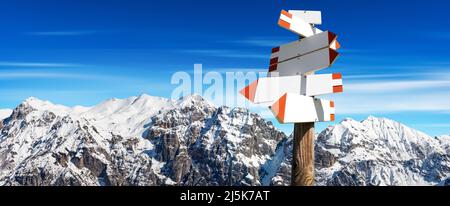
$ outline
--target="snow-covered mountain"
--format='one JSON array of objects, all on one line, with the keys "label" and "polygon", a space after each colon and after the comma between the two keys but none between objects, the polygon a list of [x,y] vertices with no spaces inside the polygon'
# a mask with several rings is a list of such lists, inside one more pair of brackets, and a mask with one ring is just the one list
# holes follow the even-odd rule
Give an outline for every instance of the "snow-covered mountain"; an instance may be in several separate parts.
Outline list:
[{"label": "snow-covered mountain", "polygon": [[[316,170],[316,185],[440,185],[450,183],[450,137],[440,137],[434,138],[392,120],[382,118],[370,117],[361,122],[350,119],[346,119],[336,126],[329,127],[319,134],[316,140],[315,150]],[[285,161],[280,164],[281,171],[272,180],[272,184],[279,185],[289,184],[286,177],[286,171],[290,171],[289,161],[291,160],[290,150],[285,148],[291,145],[286,144],[284,151]],[[287,142],[292,141],[290,138]]]},{"label": "snow-covered mountain", "polygon": [[196,94],[177,101],[145,95],[123,99],[111,99],[91,108],[79,107],[71,108],[32,98],[28,99],[14,109],[10,117],[3,120],[0,126],[0,185],[179,185],[260,185],[260,166],[274,155],[277,144],[286,136],[270,123],[244,109],[232,109],[225,107],[216,108]]},{"label": "snow-covered mountain", "polygon": [[[0,118],[0,185],[270,185],[289,185],[292,140],[258,115],[241,108],[215,107],[196,94],[179,100],[171,100],[145,95],[123,99],[112,99],[92,107],[67,107],[30,97],[11,112],[6,119]],[[443,185],[450,183],[450,136],[433,138],[391,120],[370,117],[361,123],[347,118],[336,126],[330,127],[319,134],[316,141],[316,180],[318,185]]]}]

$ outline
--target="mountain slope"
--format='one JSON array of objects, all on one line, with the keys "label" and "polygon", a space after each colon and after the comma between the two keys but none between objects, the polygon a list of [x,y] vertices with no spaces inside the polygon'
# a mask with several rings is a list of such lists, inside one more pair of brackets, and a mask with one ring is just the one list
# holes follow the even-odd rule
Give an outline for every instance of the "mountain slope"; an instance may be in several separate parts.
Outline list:
[{"label": "mountain slope", "polygon": [[[362,122],[347,119],[335,126],[329,127],[319,134],[316,140],[315,152],[316,164],[316,185],[434,185],[441,184],[450,177],[450,154],[448,148],[448,139],[442,138],[434,138],[392,120],[381,118],[370,117]],[[272,184],[279,185],[287,185],[286,172],[282,171],[272,179]],[[287,149],[287,159],[280,168],[290,171],[289,163],[291,156]]]},{"label": "mountain slope", "polygon": [[[192,95],[176,101],[145,95],[123,99],[111,99],[92,107],[67,107],[30,97],[11,112],[6,119],[0,120],[0,185],[289,185],[292,154],[292,140],[259,116],[241,108],[215,107],[198,95]],[[347,119],[322,131],[316,138],[316,185],[450,185],[450,136],[443,136],[434,138],[394,121],[382,118],[371,117],[361,122]]]},{"label": "mountain slope", "polygon": [[79,107],[71,108],[32,98],[28,99],[15,109],[10,117],[2,121],[0,141],[0,185],[163,185],[167,184],[188,185],[260,185],[260,165],[272,156],[278,142],[286,136],[262,118],[243,109],[232,109],[225,107],[216,108],[196,94],[177,101],[143,95],[122,99],[112,99],[90,108]]}]

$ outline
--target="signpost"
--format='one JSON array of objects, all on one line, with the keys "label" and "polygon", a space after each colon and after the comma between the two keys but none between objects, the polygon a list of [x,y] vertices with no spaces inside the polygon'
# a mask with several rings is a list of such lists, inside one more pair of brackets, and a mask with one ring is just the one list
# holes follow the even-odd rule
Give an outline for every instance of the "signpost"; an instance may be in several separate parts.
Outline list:
[{"label": "signpost", "polygon": [[272,103],[271,110],[279,122],[285,124],[294,123],[292,172],[291,185],[296,186],[310,186],[314,184],[314,122],[335,121],[335,105],[334,101],[320,99],[315,96],[343,92],[342,75],[338,73],[314,75],[314,72],[331,66],[339,55],[337,51],[340,47],[336,34],[329,31],[323,32],[314,26],[322,23],[321,11],[292,10],[288,11],[282,10],[278,24],[282,27],[300,36],[301,39],[272,49],[268,74],[266,78],[260,78],[240,91],[248,100],[254,103]]},{"label": "signpost", "polygon": [[334,121],[335,114],[334,103],[333,101],[324,100],[306,96],[292,93],[286,93],[270,107],[270,108],[279,122],[284,124],[289,123],[298,123],[319,122]]},{"label": "signpost", "polygon": [[309,75],[301,75],[289,76],[260,78],[243,89],[239,92],[243,95],[250,101],[257,104],[262,103],[272,103],[277,100],[283,95],[288,92],[308,96],[316,96],[343,92],[342,74],[338,73],[333,74]]},{"label": "signpost", "polygon": [[336,51],[339,47],[339,43],[337,41],[337,35],[329,31],[326,31],[310,37],[299,40],[277,47],[273,48],[271,56],[270,65],[283,62],[293,58],[305,55],[316,51],[322,49],[326,48],[330,48]]}]

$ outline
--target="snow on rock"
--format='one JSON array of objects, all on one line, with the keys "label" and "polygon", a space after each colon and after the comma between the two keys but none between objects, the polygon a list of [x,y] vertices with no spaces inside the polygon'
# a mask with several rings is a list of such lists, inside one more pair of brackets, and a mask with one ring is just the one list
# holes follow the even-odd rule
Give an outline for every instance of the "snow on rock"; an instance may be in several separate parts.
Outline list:
[{"label": "snow on rock", "polygon": [[[392,120],[370,116],[365,120],[361,122],[350,119],[345,119],[339,124],[327,128],[317,136],[315,148],[316,185],[437,185],[450,178],[450,154],[448,148],[448,137],[434,138]],[[272,178],[272,185],[287,185],[290,181],[279,181],[284,174],[280,172]],[[289,156],[285,162],[286,165],[292,158],[288,151],[287,156]]]},{"label": "snow on rock", "polygon": [[177,100],[170,100],[143,94],[139,96],[125,99],[111,99],[92,107],[67,107],[34,98],[29,98],[12,111],[11,116],[3,120],[0,129],[0,185],[176,185],[261,185],[259,178],[264,171],[260,171],[260,167],[274,154],[277,143],[287,137],[271,124],[255,114],[243,109],[217,108],[198,95],[193,95]]},{"label": "snow on rock", "polygon": [[[1,111],[0,118],[0,185],[205,185],[289,185],[292,154],[292,140],[258,115],[241,108],[215,107],[197,94],[175,100],[143,95],[123,99],[111,99],[91,107],[68,107],[30,97],[11,111]],[[361,122],[346,118],[339,124],[329,127],[316,136],[316,185],[450,185],[450,136],[443,136],[434,138],[389,119],[370,117]]]}]

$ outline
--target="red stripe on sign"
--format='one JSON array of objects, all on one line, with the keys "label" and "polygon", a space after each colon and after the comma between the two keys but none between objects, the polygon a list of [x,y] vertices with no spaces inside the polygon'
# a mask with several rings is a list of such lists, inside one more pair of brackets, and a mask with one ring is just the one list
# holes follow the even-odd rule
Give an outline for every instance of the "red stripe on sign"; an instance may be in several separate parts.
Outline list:
[{"label": "red stripe on sign", "polygon": [[249,100],[252,102],[254,102],[254,100],[256,92],[257,87],[259,80],[257,80],[255,81],[240,91],[240,93],[244,96]]},{"label": "red stripe on sign", "polygon": [[333,108],[335,107],[334,101],[330,101],[330,107]]},{"label": "red stripe on sign", "polygon": [[277,70],[277,64],[274,64],[269,67],[269,72],[273,72],[273,71]]},{"label": "red stripe on sign", "polygon": [[343,86],[341,85],[339,86],[333,86],[333,93],[342,93],[343,91]]},{"label": "red stripe on sign", "polygon": [[330,121],[335,121],[335,114],[330,114]]},{"label": "red stripe on sign", "polygon": [[332,78],[333,80],[338,79],[342,79],[342,74],[340,73],[334,73],[333,75],[332,73]]},{"label": "red stripe on sign", "polygon": [[330,65],[333,64],[337,57],[338,57],[339,53],[334,50],[330,48],[329,51],[329,55]]},{"label": "red stripe on sign", "polygon": [[278,57],[274,58],[273,57],[270,61],[270,65],[272,65],[278,63]]},{"label": "red stripe on sign", "polygon": [[337,37],[337,35],[332,32],[328,31],[328,43],[331,44]]},{"label": "red stripe on sign", "polygon": [[281,27],[288,29],[290,29],[290,23],[289,23],[285,21],[280,19],[278,23]]},{"label": "red stripe on sign", "polygon": [[336,40],[336,50],[340,49],[341,47],[340,43]]},{"label": "red stripe on sign", "polygon": [[287,16],[288,18],[292,18],[292,14],[285,10],[283,10],[282,9],[281,14]]},{"label": "red stripe on sign", "polygon": [[272,111],[274,112],[277,119],[280,123],[284,123],[286,105],[287,93],[286,93],[277,101],[271,106]]},{"label": "red stripe on sign", "polygon": [[274,47],[276,48],[272,48],[272,53],[276,53],[280,51],[280,47]]}]

